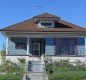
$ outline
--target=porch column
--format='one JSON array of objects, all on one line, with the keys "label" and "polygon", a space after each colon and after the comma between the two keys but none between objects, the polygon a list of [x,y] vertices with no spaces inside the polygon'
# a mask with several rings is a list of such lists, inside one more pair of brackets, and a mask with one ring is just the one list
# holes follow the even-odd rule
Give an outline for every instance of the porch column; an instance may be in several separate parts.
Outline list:
[{"label": "porch column", "polygon": [[29,36],[27,39],[27,55],[29,55]]},{"label": "porch column", "polygon": [[6,54],[8,54],[8,41],[9,39],[7,37],[6,42]]}]

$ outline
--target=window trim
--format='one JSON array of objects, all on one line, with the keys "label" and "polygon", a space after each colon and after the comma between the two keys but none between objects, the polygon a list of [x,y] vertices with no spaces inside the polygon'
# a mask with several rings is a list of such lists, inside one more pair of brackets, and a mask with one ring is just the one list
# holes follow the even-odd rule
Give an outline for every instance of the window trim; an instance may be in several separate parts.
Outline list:
[{"label": "window trim", "polygon": [[[40,29],[41,28],[53,28],[55,24],[54,25],[54,21],[39,21],[38,25]],[[52,23],[52,25],[50,26],[44,26],[40,25],[43,23]]]}]

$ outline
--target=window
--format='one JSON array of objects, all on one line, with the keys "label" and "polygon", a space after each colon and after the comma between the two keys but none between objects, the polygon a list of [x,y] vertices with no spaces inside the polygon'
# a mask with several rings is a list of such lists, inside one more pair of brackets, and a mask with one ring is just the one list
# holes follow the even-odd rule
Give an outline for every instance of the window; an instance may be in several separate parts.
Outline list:
[{"label": "window", "polygon": [[56,38],[56,54],[59,55],[75,55],[76,53],[76,38]]},{"label": "window", "polygon": [[26,49],[26,44],[24,43],[16,43],[16,49]]},{"label": "window", "polygon": [[52,23],[50,22],[43,22],[42,21],[41,26],[52,26]]},{"label": "window", "polygon": [[52,21],[40,21],[39,24],[40,29],[42,27],[43,28],[47,27],[51,28],[54,27],[54,22]]}]

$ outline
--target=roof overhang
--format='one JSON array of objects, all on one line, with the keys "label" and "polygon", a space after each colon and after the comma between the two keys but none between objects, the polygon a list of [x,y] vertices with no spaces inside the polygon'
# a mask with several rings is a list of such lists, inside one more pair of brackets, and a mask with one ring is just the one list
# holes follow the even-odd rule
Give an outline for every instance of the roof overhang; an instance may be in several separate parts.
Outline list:
[{"label": "roof overhang", "polygon": [[40,37],[86,37],[86,32],[26,32],[12,31],[5,31],[1,33],[5,35],[3,36],[24,36],[27,37],[25,36],[33,37],[37,37],[35,36]]}]

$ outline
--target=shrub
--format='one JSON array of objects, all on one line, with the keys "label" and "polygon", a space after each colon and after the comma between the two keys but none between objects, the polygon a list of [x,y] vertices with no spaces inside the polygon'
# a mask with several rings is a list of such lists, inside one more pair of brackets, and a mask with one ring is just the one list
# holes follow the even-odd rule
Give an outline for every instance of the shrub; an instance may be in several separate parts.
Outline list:
[{"label": "shrub", "polygon": [[2,64],[5,62],[6,58],[6,54],[5,50],[1,50],[3,51],[0,51],[1,56],[1,60]]},{"label": "shrub", "polygon": [[49,75],[49,80],[85,80],[86,78],[86,72],[84,71],[71,71],[63,72],[59,71],[57,72],[52,73],[54,74]]},{"label": "shrub", "polygon": [[46,65],[46,70],[48,73],[52,73],[54,69],[54,68],[53,64],[49,63],[47,64]]},{"label": "shrub", "polygon": [[9,74],[4,75],[0,75],[0,80],[22,80],[22,75],[16,75],[18,74],[14,75],[9,73]]},{"label": "shrub", "polygon": [[69,62],[69,60],[58,60],[60,61],[56,61],[52,63],[48,63],[46,66],[46,67],[48,70],[48,71],[52,69],[53,71],[53,73],[52,74],[48,74],[49,78],[49,80],[86,80],[86,63],[79,61],[81,60],[77,60],[74,62]]},{"label": "shrub", "polygon": [[[15,63],[9,60],[6,60],[6,54],[5,56],[6,53],[3,49],[0,53],[1,53],[2,65],[0,67],[0,73],[3,73],[3,72],[7,74],[6,75],[2,75],[0,74],[0,80],[22,80],[24,72],[24,68],[26,60],[23,58],[18,58],[19,63]],[[15,74],[15,75],[14,76],[14,74]],[[19,78],[19,76],[20,76],[20,77]]]},{"label": "shrub", "polygon": [[24,58],[18,58],[19,63],[24,65],[26,61],[26,59]]},{"label": "shrub", "polygon": [[23,72],[24,72],[26,60],[25,58],[18,58],[19,64],[20,67]]},{"label": "shrub", "polygon": [[47,70],[51,70],[51,67],[53,71],[86,71],[86,64],[85,63],[80,61],[81,60],[77,60],[74,62],[69,62],[68,58],[67,60],[62,60],[61,58],[61,60],[53,62],[54,63],[46,63],[46,68]]},{"label": "shrub", "polygon": [[84,70],[82,71],[86,71],[86,64],[85,63],[80,61],[81,60],[76,60],[75,62],[76,64],[75,69],[80,71]]},{"label": "shrub", "polygon": [[54,62],[54,65],[59,69],[57,70],[64,71],[65,71],[69,69],[70,64],[68,63],[70,63],[68,58],[67,60],[64,59],[63,61],[61,58],[61,60]]}]

